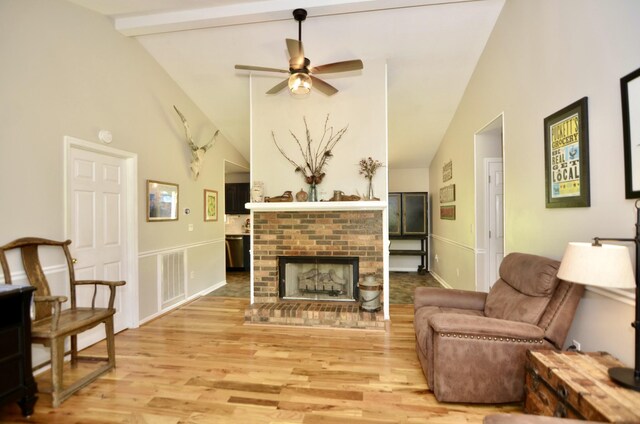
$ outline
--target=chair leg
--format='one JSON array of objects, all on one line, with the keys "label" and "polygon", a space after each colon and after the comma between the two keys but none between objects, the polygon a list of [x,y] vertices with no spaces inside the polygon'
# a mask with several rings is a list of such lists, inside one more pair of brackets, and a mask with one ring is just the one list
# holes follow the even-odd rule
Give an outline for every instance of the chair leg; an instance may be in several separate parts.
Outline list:
[{"label": "chair leg", "polygon": [[54,408],[59,407],[62,401],[60,394],[63,392],[63,377],[64,355],[64,338],[56,338],[51,341],[51,358],[52,392],[52,403]]},{"label": "chair leg", "polygon": [[71,365],[72,367],[76,367],[78,362],[78,352],[77,335],[72,335],[71,338]]},{"label": "chair leg", "polygon": [[106,341],[107,345],[108,363],[110,367],[115,368],[116,364],[115,347],[114,326],[113,322],[113,318],[111,315],[105,322]]}]

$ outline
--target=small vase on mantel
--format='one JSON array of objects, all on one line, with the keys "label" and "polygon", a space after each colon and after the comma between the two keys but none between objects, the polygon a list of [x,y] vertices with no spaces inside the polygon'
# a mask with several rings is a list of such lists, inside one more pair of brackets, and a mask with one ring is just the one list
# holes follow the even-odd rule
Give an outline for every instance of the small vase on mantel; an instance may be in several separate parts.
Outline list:
[{"label": "small vase on mantel", "polygon": [[309,189],[309,195],[307,201],[310,202],[317,202],[317,188],[315,183],[311,183]]},{"label": "small vase on mantel", "polygon": [[366,198],[368,200],[375,200],[375,198],[372,181],[372,177],[368,177],[367,180],[368,180],[368,184]]},{"label": "small vase on mantel", "polygon": [[298,193],[297,192],[295,197],[297,202],[306,202],[308,199],[308,193],[301,188],[301,189]]}]

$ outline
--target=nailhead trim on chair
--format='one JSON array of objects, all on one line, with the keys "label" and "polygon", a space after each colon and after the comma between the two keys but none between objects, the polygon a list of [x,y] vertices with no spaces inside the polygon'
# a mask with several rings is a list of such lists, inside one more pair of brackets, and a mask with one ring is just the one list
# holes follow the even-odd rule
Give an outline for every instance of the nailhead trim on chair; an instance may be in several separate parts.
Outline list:
[{"label": "nailhead trim on chair", "polygon": [[452,333],[438,333],[441,337],[464,338],[493,341],[509,342],[518,343],[528,343],[543,344],[543,339],[527,339],[509,338],[501,337],[481,336],[477,336],[464,334]]}]

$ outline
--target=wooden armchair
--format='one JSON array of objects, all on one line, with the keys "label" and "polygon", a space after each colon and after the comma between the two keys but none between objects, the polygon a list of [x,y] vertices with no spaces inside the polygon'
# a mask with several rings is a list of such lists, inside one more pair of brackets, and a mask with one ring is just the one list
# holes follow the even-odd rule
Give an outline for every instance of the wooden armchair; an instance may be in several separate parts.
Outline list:
[{"label": "wooden armchair", "polygon": [[[88,280],[76,281],[73,265],[74,261],[69,250],[70,240],[61,242],[39,238],[21,238],[0,247],[0,260],[6,285],[12,283],[11,274],[5,252],[15,249],[20,250],[25,273],[29,284],[37,288],[34,294],[35,310],[35,319],[32,323],[32,343],[45,345],[50,348],[51,355],[52,401],[53,407],[57,407],[74,393],[94,380],[101,375],[115,367],[114,327],[113,322],[116,287],[124,285],[124,281],[112,282],[108,281]],[[39,259],[38,248],[42,246],[58,247],[64,251],[70,284],[70,308],[62,309],[63,303],[67,302],[67,297],[51,295],[50,289]],[[100,324],[105,324],[108,358],[98,358],[82,357],[78,356],[77,335]],[[97,359],[107,361],[104,365],[75,381],[66,388],[63,387],[63,367],[65,352],[65,341],[66,337],[71,337],[71,365],[75,367],[79,360],[87,359],[93,361]],[[91,307],[79,307],[76,301],[76,286],[93,285],[94,287]],[[96,307],[95,303],[99,285],[109,286],[110,294],[107,308]]]}]

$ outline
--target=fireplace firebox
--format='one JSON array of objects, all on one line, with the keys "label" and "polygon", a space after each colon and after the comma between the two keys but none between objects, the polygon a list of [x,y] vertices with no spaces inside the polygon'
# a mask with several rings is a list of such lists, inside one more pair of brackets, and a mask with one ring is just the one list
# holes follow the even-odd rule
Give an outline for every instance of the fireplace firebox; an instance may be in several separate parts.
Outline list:
[{"label": "fireplace firebox", "polygon": [[279,256],[278,260],[279,266],[279,298],[286,300],[313,300],[336,301],[353,301],[358,299],[359,257],[322,257],[300,256]]}]

